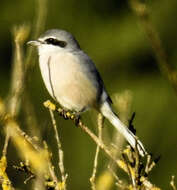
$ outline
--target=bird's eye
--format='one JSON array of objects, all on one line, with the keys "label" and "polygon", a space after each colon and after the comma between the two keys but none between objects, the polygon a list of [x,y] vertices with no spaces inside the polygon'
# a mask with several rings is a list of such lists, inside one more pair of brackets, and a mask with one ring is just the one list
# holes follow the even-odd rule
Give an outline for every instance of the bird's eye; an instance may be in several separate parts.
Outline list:
[{"label": "bird's eye", "polygon": [[64,41],[61,41],[54,38],[48,38],[44,41],[48,44],[51,44],[57,46],[63,47],[63,48],[68,44]]}]

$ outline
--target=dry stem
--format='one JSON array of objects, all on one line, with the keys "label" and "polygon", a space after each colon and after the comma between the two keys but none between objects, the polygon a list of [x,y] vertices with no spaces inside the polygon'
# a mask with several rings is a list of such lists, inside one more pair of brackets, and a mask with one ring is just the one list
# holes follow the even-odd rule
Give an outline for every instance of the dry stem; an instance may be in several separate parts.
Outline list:
[{"label": "dry stem", "polygon": [[[93,169],[92,175],[90,179],[91,185],[92,190],[96,190],[95,182],[96,178],[95,180],[97,169],[98,161],[98,157],[100,149],[100,148],[97,144],[96,150]],[[99,113],[98,116],[98,137],[102,142],[102,131],[104,119],[102,115],[102,114]]]},{"label": "dry stem", "polygon": [[175,185],[175,181],[174,183],[175,176],[172,176],[170,183],[171,186],[173,190],[177,190],[176,186]]},{"label": "dry stem", "polygon": [[53,112],[50,108],[49,110],[50,114],[54,130],[55,134],[55,136],[58,148],[58,161],[59,159],[58,165],[61,173],[62,183],[63,181],[65,185],[64,186],[64,190],[66,190],[66,182],[67,174],[65,174],[64,161],[64,153],[62,149],[61,140],[60,142],[59,134],[58,132],[56,123]]},{"label": "dry stem", "polygon": [[[36,4],[35,9],[36,7],[35,14],[36,14],[34,18],[35,18],[34,20],[35,22],[32,27],[34,29],[33,32],[32,38],[35,39],[38,37],[39,37],[40,34],[43,30],[45,26],[45,24],[47,13],[47,0],[35,0]],[[27,77],[28,73],[26,72],[29,72],[32,67],[33,69],[34,64],[31,63],[34,63],[34,58],[33,54],[34,52],[34,48],[29,48],[27,52],[25,63],[25,72]]]},{"label": "dry stem", "polygon": [[48,148],[47,144],[44,140],[44,148],[47,150],[48,154],[48,165],[50,174],[53,181],[55,183],[55,185],[56,190],[59,190],[58,185],[56,185],[57,184],[59,183],[56,175],[54,170],[54,166],[52,165],[51,158]]},{"label": "dry stem", "polygon": [[7,153],[7,149],[10,136],[8,135],[10,134],[6,134],[5,141],[2,153],[2,155],[6,157]]},{"label": "dry stem", "polygon": [[177,94],[177,71],[169,64],[167,59],[167,55],[162,45],[162,43],[158,34],[151,22],[149,18],[150,15],[149,14],[147,7],[145,3],[141,3],[140,0],[130,0],[130,3],[131,7],[137,16],[138,16],[145,31],[149,40],[155,55],[156,60],[157,58],[157,63],[159,68],[164,76],[169,80],[172,85],[174,89],[176,94]]},{"label": "dry stem", "polygon": [[14,45],[15,43],[14,52],[14,56],[13,65],[11,82],[11,86],[9,100],[8,104],[9,108],[8,108],[11,115],[11,116],[15,117],[18,115],[21,104],[21,99],[23,91],[24,85],[24,62],[23,53],[24,55],[23,49],[23,45],[27,38],[29,34],[29,26],[25,25],[23,25],[19,27],[15,27],[13,31],[14,39]]}]

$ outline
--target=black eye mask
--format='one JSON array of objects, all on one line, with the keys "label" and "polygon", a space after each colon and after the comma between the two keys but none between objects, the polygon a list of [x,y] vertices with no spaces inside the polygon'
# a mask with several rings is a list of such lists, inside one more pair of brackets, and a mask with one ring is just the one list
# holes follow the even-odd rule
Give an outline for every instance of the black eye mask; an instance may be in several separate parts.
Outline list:
[{"label": "black eye mask", "polygon": [[48,44],[51,44],[57,46],[59,46],[63,48],[68,44],[64,41],[60,41],[54,38],[48,38],[44,41]]}]

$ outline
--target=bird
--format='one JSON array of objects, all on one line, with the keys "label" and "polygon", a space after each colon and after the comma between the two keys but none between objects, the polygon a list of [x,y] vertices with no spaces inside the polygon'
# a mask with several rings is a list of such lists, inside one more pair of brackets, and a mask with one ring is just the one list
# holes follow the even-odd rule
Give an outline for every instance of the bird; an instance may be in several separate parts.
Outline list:
[{"label": "bird", "polygon": [[49,93],[55,101],[59,103],[63,108],[69,111],[73,111],[80,114],[92,108],[96,109],[99,112],[116,128],[119,133],[121,133],[131,146],[134,150],[137,146],[139,153],[143,158],[147,154],[146,150],[143,144],[128,128],[118,117],[114,112],[111,106],[112,101],[106,89],[103,81],[100,74],[91,58],[82,50],[78,42],[72,34],[64,30],[60,29],[50,29],[40,35],[38,39],[27,42],[27,44],[37,47],[39,58],[39,65],[42,77],[45,85]]}]

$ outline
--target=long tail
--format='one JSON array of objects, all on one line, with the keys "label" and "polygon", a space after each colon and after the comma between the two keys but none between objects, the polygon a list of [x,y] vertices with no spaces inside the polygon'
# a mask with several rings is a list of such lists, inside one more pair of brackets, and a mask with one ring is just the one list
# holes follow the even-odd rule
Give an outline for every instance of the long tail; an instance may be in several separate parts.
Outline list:
[{"label": "long tail", "polygon": [[142,143],[140,142],[142,141],[137,140],[135,135],[124,125],[114,113],[112,110],[112,109],[108,102],[104,102],[100,109],[100,110],[104,117],[106,117],[112,124],[125,138],[134,149],[137,146],[139,152],[142,157],[144,157],[147,153]]}]

